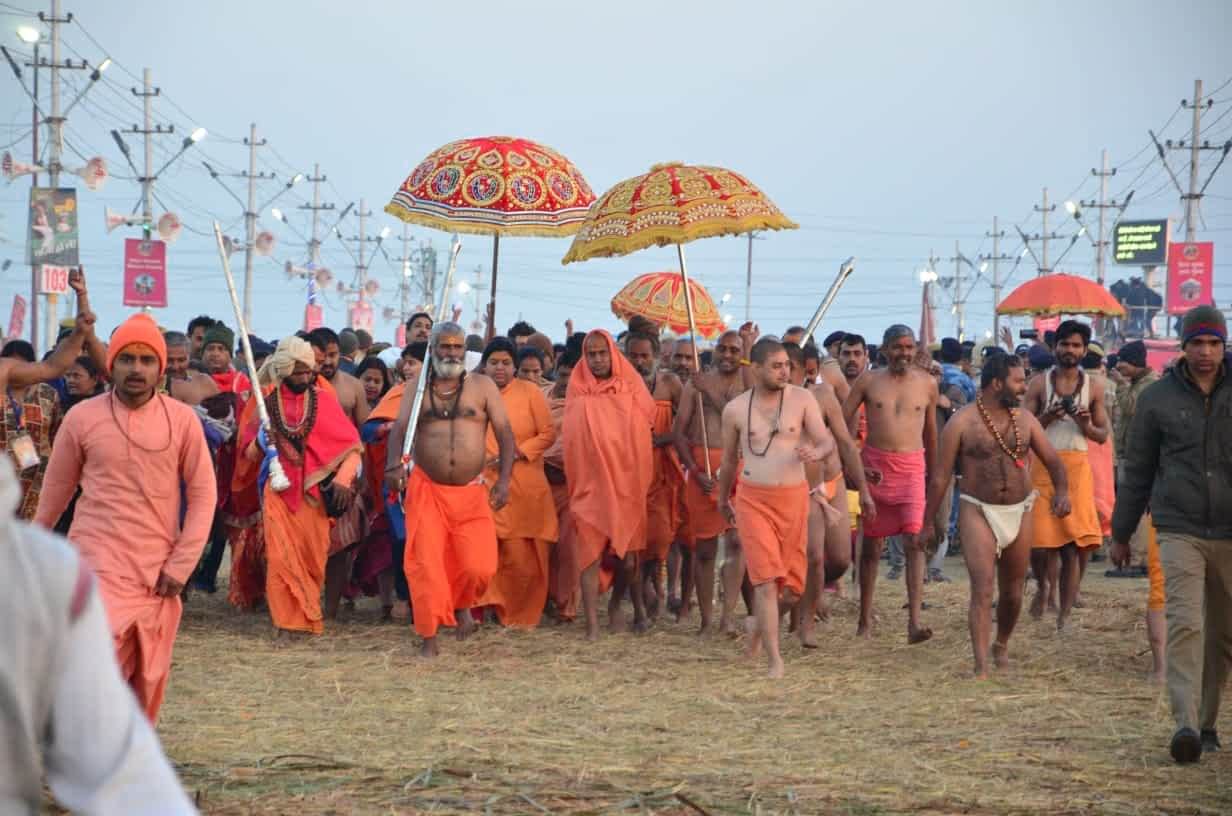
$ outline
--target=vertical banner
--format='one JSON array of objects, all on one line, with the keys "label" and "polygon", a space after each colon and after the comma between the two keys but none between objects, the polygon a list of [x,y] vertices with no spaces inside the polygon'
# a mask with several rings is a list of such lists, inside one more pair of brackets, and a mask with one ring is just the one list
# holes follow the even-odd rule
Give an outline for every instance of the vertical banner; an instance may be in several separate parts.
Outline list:
[{"label": "vertical banner", "polygon": [[24,329],[24,324],[27,308],[27,302],[21,294],[16,294],[14,297],[9,320],[7,337],[10,339],[15,339],[20,337]]},{"label": "vertical banner", "polygon": [[350,324],[352,329],[363,329],[367,331],[371,334],[373,330],[373,308],[370,302],[363,300],[358,300],[352,306],[350,312]]},{"label": "vertical banner", "polygon": [[31,188],[30,200],[29,230],[27,244],[27,262],[32,265],[39,264],[72,267],[79,265],[79,241],[76,193],[75,188]]},{"label": "vertical banner", "polygon": [[146,240],[134,238],[125,238],[123,300],[124,306],[166,308],[168,298],[166,276],[166,244],[160,240]]},{"label": "vertical banner", "polygon": [[407,332],[405,323],[400,322],[395,333],[395,345],[403,349],[407,344],[406,336]]},{"label": "vertical banner", "polygon": [[1059,315],[1044,317],[1038,317],[1034,318],[1033,323],[1034,328],[1039,332],[1039,339],[1042,343],[1045,332],[1052,331],[1056,331],[1062,321]]},{"label": "vertical banner", "polygon": [[1211,304],[1213,300],[1213,242],[1194,242],[1190,243],[1175,243],[1170,246],[1168,255],[1167,310],[1170,315],[1182,314],[1195,306]]},{"label": "vertical banner", "polygon": [[321,306],[314,303],[308,303],[305,308],[303,331],[310,332],[324,325],[323,310]]}]

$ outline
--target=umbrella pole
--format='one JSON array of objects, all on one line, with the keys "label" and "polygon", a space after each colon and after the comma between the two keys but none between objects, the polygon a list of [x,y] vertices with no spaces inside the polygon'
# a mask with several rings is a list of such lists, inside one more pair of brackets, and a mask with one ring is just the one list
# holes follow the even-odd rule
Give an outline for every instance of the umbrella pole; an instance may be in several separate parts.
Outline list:
[{"label": "umbrella pole", "polygon": [[[682,281],[684,288],[686,310],[692,342],[694,364],[697,376],[701,376],[700,357],[697,346],[697,331],[694,314],[693,303],[683,248],[682,244],[677,244],[678,257]],[[697,389],[697,408],[702,437],[703,447],[706,448],[705,465],[706,473],[708,478],[713,478],[709,454],[710,446],[704,412],[704,405],[701,392]]]},{"label": "umbrella pole", "polygon": [[490,298],[487,311],[487,320],[486,341],[489,342],[495,337],[496,333],[494,321],[495,317],[499,244],[500,233],[494,233],[490,294]]}]

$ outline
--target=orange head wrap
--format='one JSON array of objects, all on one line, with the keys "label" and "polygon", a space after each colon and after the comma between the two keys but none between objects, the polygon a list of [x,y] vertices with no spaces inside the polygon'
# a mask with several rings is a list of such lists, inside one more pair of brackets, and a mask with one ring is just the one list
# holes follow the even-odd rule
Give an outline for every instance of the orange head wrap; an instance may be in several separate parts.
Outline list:
[{"label": "orange head wrap", "polygon": [[111,336],[107,357],[107,366],[109,373],[114,365],[115,358],[125,347],[135,344],[141,344],[153,349],[160,361],[160,373],[165,371],[167,362],[167,347],[162,334],[153,318],[145,313],[136,313],[118,327]]}]

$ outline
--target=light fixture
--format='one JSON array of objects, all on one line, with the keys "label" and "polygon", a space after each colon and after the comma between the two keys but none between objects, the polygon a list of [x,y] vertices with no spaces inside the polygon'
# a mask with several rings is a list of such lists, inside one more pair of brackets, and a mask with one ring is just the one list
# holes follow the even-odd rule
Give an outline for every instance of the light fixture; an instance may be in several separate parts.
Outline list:
[{"label": "light fixture", "polygon": [[922,283],[927,283],[936,282],[938,279],[938,275],[935,270],[928,268],[924,268],[919,271],[919,278]]},{"label": "light fixture", "polygon": [[463,295],[467,294],[471,291],[471,287],[469,283],[465,281],[460,281],[457,286],[458,293]]},{"label": "light fixture", "polygon": [[729,292],[723,294],[720,300],[720,304],[725,304],[732,300],[732,294]]},{"label": "light fixture", "polygon": [[1086,234],[1087,230],[1086,226],[1084,225],[1080,227],[1080,228],[1077,234],[1078,237],[1084,236]]},{"label": "light fixture", "polygon": [[732,314],[724,314],[723,317],[723,323],[730,325],[733,323],[734,318]]},{"label": "light fixture", "polygon": [[981,263],[979,267],[979,271],[982,275],[987,269],[988,267],[988,262],[986,261]]},{"label": "light fixture", "polygon": [[1029,252],[1029,248],[1025,247],[1024,248],[1020,253],[1019,257],[1021,258],[1019,259],[1026,257],[1026,256]]},{"label": "light fixture", "polygon": [[951,307],[951,314],[957,314],[957,306],[956,304]]},{"label": "light fixture", "polygon": [[101,75],[102,73],[106,72],[112,63],[112,59],[109,57],[105,57],[98,65],[96,68],[97,73]]},{"label": "light fixture", "polygon": [[386,226],[379,232],[379,238],[382,240],[388,238],[391,233],[390,227]]},{"label": "light fixture", "polygon": [[198,142],[204,139],[208,134],[207,130],[201,126],[192,131],[189,137],[190,141],[194,143]]},{"label": "light fixture", "polygon": [[290,182],[291,185],[295,185],[302,181],[305,177],[303,173],[296,173],[292,178]]},{"label": "light fixture", "polygon": [[985,339],[991,339],[993,336],[993,332],[990,330],[985,330],[984,335]]},{"label": "light fixture", "polygon": [[271,208],[270,212],[273,218],[277,220],[285,222],[285,218],[283,214],[280,209],[275,207],[276,208]]},{"label": "light fixture", "polygon": [[1067,212],[1072,216],[1077,216],[1079,212],[1079,207],[1075,202],[1071,200],[1064,201],[1064,206]]},{"label": "light fixture", "polygon": [[16,34],[21,41],[28,44],[33,44],[39,42],[42,38],[41,32],[36,28],[32,26],[23,25],[17,27]]}]

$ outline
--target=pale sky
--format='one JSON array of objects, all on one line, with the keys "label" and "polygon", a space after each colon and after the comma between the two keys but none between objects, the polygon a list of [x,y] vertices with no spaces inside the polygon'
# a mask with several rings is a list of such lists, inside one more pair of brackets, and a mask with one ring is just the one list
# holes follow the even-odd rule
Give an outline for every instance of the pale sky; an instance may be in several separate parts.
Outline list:
[{"label": "pale sky", "polygon": [[[1222,2],[891,3],[551,2],[441,4],[378,2],[147,2],[143,0],[65,0],[80,24],[64,27],[65,56],[117,63],[70,115],[65,140],[82,155],[104,155],[114,176],[99,194],[79,188],[82,254],[104,330],[130,312],[120,305],[122,238],[138,230],[103,231],[103,207],[131,210],[139,187],[107,131],[140,123],[139,101],[128,92],[147,65],[164,95],[155,101],[155,123],[175,123],[177,134],[157,139],[156,166],[177,149],[184,132],[203,125],[211,134],[160,177],[155,190],[189,227],[169,251],[170,306],[155,313],[164,326],[180,328],[202,311],[234,324],[212,240],[205,237],[213,217],[239,235],[241,208],[204,172],[202,159],[230,172],[246,168],[248,123],[270,144],[259,152],[259,167],[283,180],[263,183],[257,200],[266,201],[291,174],[319,164],[328,177],[322,198],[341,207],[363,198],[371,211],[370,234],[402,225],[381,210],[422,157],[444,143],[467,136],[516,135],[544,142],[571,158],[597,193],[664,160],[721,165],[747,175],[802,228],[768,235],[755,243],[752,315],[768,333],[808,320],[846,255],[857,255],[858,267],[819,333],[842,328],[877,338],[890,322],[920,323],[919,270],[934,251],[941,275],[953,275],[956,239],[966,257],[990,252],[992,218],[1000,216],[1007,256],[1022,250],[1013,225],[1039,233],[1041,188],[1058,204],[1049,229],[1074,234],[1062,201],[1097,197],[1101,148],[1119,172],[1109,182],[1110,197],[1136,191],[1126,218],[1179,217],[1184,210],[1146,135],[1188,140],[1191,112],[1178,109],[1199,77],[1218,102],[1204,116],[1204,138],[1218,144],[1232,138],[1232,16]],[[608,301],[633,275],[675,267],[675,252],[667,249],[561,267],[568,240],[506,239],[502,243],[496,327],[502,332],[520,316],[559,339],[567,316],[578,326],[619,328]],[[307,259],[304,240],[264,210],[262,224],[280,238],[275,255],[256,261],[254,332],[274,340],[301,327],[303,285],[286,280],[282,265]],[[738,321],[744,317],[745,240],[727,237],[688,244],[690,269]],[[15,262],[0,278],[0,320],[6,323],[14,292],[29,293],[29,270],[23,264],[29,178],[0,189],[0,257]],[[1232,296],[1232,160],[1208,187],[1198,239],[1216,241],[1216,303]],[[30,104],[6,67],[0,80],[0,142],[28,162]],[[491,238],[464,235],[459,277],[490,270]],[[991,327],[992,289],[980,282],[966,304],[969,337]],[[0,3],[0,43],[22,51],[14,32],[34,0]],[[397,306],[398,271],[378,255],[370,272],[383,285],[377,306]],[[308,231],[304,183],[277,202],[301,234]],[[1058,268],[1093,276],[1094,250],[1081,238]],[[339,279],[351,280],[353,264],[335,237],[325,242],[325,258]],[[328,296],[327,323],[339,329],[346,321],[340,296]],[[413,238],[446,249],[448,234],[414,227]],[[955,331],[944,294],[935,319],[941,335]],[[1189,155],[1176,152],[1168,160],[1185,184]],[[1019,265],[1010,286],[1035,274],[1029,258]],[[379,319],[376,337],[392,341],[395,323]],[[1208,150],[1201,158],[1203,182],[1220,154]],[[1139,270],[1108,264],[1109,283]],[[473,319],[473,298],[465,296],[463,322]],[[352,237],[358,226],[350,215],[341,230]],[[140,162],[141,141],[127,136]],[[65,165],[82,163],[66,149]]]}]

